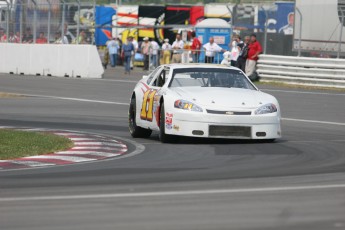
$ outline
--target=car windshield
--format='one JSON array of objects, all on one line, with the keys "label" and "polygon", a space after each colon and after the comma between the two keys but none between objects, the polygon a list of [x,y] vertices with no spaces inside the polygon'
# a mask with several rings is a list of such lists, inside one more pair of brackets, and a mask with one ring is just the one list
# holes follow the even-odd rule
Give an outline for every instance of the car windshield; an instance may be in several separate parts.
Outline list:
[{"label": "car windshield", "polygon": [[180,69],[175,69],[173,72],[173,78],[170,84],[170,87],[216,87],[237,88],[241,88],[245,89],[256,90],[255,88],[242,72],[240,70],[220,68],[182,68]]}]

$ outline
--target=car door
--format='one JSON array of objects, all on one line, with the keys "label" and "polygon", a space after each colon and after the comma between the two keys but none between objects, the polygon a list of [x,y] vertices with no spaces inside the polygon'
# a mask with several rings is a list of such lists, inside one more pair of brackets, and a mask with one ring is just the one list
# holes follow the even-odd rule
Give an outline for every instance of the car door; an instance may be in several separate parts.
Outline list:
[{"label": "car door", "polygon": [[159,122],[159,100],[162,93],[162,88],[166,82],[166,78],[167,68],[163,67],[158,70],[152,77],[152,79],[148,79],[148,84],[143,96],[140,111],[140,116],[139,118],[144,127],[149,128],[153,130],[158,130]]}]

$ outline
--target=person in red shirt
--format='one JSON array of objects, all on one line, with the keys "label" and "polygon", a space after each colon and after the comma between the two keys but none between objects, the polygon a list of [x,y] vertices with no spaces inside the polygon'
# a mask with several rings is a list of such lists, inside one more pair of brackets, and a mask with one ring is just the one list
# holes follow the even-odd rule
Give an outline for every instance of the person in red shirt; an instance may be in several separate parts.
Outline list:
[{"label": "person in red shirt", "polygon": [[262,48],[260,44],[256,39],[256,35],[254,34],[252,34],[250,38],[250,42],[249,46],[248,55],[246,63],[246,68],[245,66],[246,74],[247,76],[252,79],[256,77],[251,76],[255,73],[257,61],[258,59],[258,55],[262,52]]},{"label": "person in red shirt", "polygon": [[36,39],[36,43],[39,44],[46,44],[47,42],[47,37],[46,39],[43,32],[40,32],[39,36],[40,37]]},{"label": "person in red shirt", "polygon": [[200,54],[200,50],[202,46],[201,42],[200,41],[196,36],[195,32],[193,31],[191,34],[193,40],[192,43],[191,47],[192,53],[193,64],[194,63],[198,63],[198,61]]}]

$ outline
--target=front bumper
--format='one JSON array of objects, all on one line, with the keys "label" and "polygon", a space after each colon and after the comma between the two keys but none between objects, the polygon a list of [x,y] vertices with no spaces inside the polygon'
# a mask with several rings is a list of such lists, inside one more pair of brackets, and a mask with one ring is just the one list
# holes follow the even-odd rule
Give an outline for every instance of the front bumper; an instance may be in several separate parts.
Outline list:
[{"label": "front bumper", "polygon": [[280,117],[278,113],[259,115],[223,115],[185,111],[181,110],[172,114],[171,123],[167,124],[165,130],[167,134],[195,137],[216,138],[243,139],[274,139],[281,138],[281,132]]}]

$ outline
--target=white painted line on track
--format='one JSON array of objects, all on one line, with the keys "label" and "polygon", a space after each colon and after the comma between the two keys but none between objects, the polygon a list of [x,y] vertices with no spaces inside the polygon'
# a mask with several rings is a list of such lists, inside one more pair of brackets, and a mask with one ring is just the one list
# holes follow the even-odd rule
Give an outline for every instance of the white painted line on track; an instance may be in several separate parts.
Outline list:
[{"label": "white painted line on track", "polygon": [[36,167],[49,166],[55,165],[56,164],[50,163],[46,163],[35,161],[30,161],[24,160],[26,161],[21,161],[11,160],[10,163],[21,164],[19,165],[24,165],[32,167]]},{"label": "white painted line on track", "polygon": [[298,94],[302,94],[319,95],[326,95],[341,96],[345,96],[345,93],[334,93],[318,92],[312,92],[302,91],[286,90],[267,89],[260,89],[260,91],[275,92],[291,93],[296,94],[296,93]]},{"label": "white painted line on track", "polygon": [[125,145],[123,144],[121,144],[113,142],[74,142],[74,146],[84,146],[86,147],[87,145],[98,146],[103,146],[110,147],[114,146],[119,147],[125,147]]},{"label": "white painted line on track", "polygon": [[325,124],[334,125],[345,126],[345,123],[332,122],[328,121],[311,120],[300,119],[288,118],[287,118],[282,118],[282,120],[289,121],[303,122],[310,123],[314,123]]},{"label": "white painted line on track", "polygon": [[25,157],[33,160],[36,159],[54,159],[67,161],[76,162],[90,161],[90,158],[81,157],[61,155],[53,154],[55,155],[47,155],[35,156]]},{"label": "white painted line on track", "polygon": [[113,157],[121,155],[122,154],[116,153],[112,153],[96,151],[69,151],[65,152],[60,152],[54,153],[58,155],[59,154],[65,154],[65,156],[69,154],[78,155],[82,156],[83,155],[91,155],[100,156],[109,157]]},{"label": "white painted line on track", "polygon": [[44,196],[24,197],[20,197],[0,198],[0,202],[30,201],[49,200],[47,201],[58,200],[67,200],[90,199],[118,198],[153,197],[180,196],[195,195],[209,195],[226,194],[249,193],[277,192],[296,191],[309,190],[332,189],[345,189],[345,184],[332,184],[328,185],[319,185],[299,186],[273,187],[251,188],[229,189],[198,190],[180,191],[149,192],[129,193],[98,194],[80,195]]},{"label": "white painted line on track", "polygon": [[69,100],[74,101],[87,102],[98,103],[107,104],[124,105],[129,105],[129,103],[119,102],[108,101],[96,100],[87,99],[79,98],[64,97],[52,96],[43,95],[29,94],[21,94],[19,95],[30,97],[35,97],[48,98],[52,99]]},{"label": "white painted line on track", "polygon": [[112,150],[116,151],[120,148],[122,148],[122,146],[116,147],[111,147],[95,146],[84,147],[82,146],[76,146],[72,148],[71,147],[71,151],[76,150]]}]

